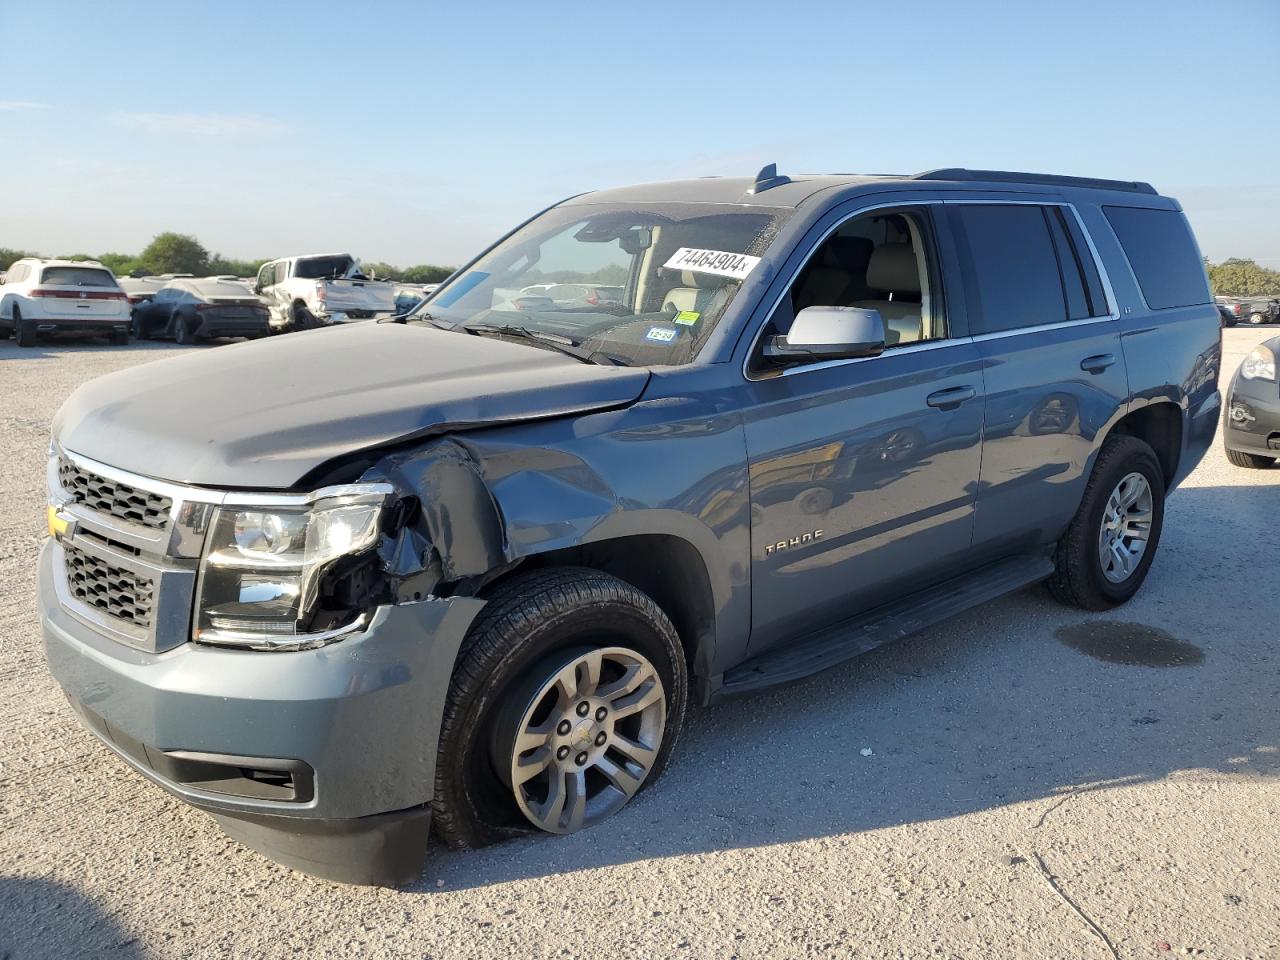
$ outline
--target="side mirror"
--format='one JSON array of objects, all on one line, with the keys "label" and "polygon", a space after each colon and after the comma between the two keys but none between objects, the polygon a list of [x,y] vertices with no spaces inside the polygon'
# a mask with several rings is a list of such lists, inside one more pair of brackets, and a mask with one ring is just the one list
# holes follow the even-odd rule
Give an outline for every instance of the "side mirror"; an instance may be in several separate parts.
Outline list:
[{"label": "side mirror", "polygon": [[789,333],[772,337],[765,347],[765,357],[776,362],[799,362],[859,358],[879,355],[885,348],[885,330],[883,320],[877,310],[851,307],[831,306],[813,306],[801,310],[795,317]]}]

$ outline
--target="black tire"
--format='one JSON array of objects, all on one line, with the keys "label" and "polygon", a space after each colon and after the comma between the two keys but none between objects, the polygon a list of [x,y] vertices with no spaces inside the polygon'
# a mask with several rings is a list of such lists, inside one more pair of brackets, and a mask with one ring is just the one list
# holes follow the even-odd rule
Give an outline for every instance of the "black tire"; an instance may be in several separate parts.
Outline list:
[{"label": "black tire", "polygon": [[191,319],[185,315],[179,315],[175,321],[175,340],[178,344],[187,345],[193,344],[196,339],[191,327]]},{"label": "black tire", "polygon": [[291,329],[297,331],[314,329],[320,325],[312,312],[300,301],[295,301],[291,309]]},{"label": "black tire", "polygon": [[1261,325],[1268,322],[1266,316],[1261,313],[1255,312],[1250,315],[1249,320],[1250,324],[1255,325]]},{"label": "black tire", "polygon": [[[1129,436],[1114,436],[1107,439],[1097,457],[1080,506],[1066,533],[1057,545],[1055,558],[1056,570],[1047,582],[1052,595],[1061,603],[1093,611],[1108,610],[1128,601],[1143,584],[1158,548],[1164,513],[1165,487],[1163,472],[1152,448],[1142,440]],[[1147,480],[1152,496],[1152,517],[1145,552],[1132,573],[1123,582],[1113,583],[1105,576],[1099,554],[1099,541],[1108,499],[1121,480],[1133,472],[1139,473]]]},{"label": "black tire", "polygon": [[16,331],[16,341],[18,346],[24,348],[37,346],[38,332],[32,323],[23,321],[19,309],[15,306],[12,313],[14,330]]},{"label": "black tire", "polygon": [[1224,447],[1227,459],[1232,465],[1248,469],[1267,469],[1273,467],[1277,458],[1237,451]]},{"label": "black tire", "polygon": [[668,696],[662,744],[641,790],[659,778],[681,729],[687,700],[687,671],[680,640],[669,619],[651,598],[630,584],[604,573],[587,568],[557,567],[517,576],[496,586],[463,643],[453,673],[442,722],[435,774],[432,823],[439,837],[450,846],[468,849],[537,831],[523,816],[494,759],[494,746],[509,734],[510,705],[532,681],[555,672],[546,665],[576,650],[619,645],[640,653],[655,666]]},{"label": "black tire", "polygon": [[139,341],[149,339],[145,326],[139,316],[135,315],[131,319],[131,334],[134,339]]}]

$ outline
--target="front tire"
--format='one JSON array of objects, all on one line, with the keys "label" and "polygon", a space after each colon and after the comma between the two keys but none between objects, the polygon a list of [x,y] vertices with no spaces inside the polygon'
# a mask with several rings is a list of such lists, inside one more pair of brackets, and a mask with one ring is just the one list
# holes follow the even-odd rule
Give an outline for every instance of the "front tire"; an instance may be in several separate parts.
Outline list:
[{"label": "front tire", "polygon": [[1163,522],[1165,491],[1163,472],[1152,448],[1142,440],[1127,435],[1107,438],[1096,460],[1077,514],[1056,549],[1056,570],[1047,583],[1053,596],[1064,604],[1095,611],[1108,610],[1128,601],[1143,584],[1157,550]]},{"label": "front tire", "polygon": [[498,586],[468,633],[453,673],[442,722],[432,803],[434,827],[442,840],[454,847],[477,847],[536,830],[567,834],[608,817],[659,776],[681,731],[687,699],[687,674],[681,642],[669,619],[650,597],[626,582],[592,569],[560,567],[520,575]]},{"label": "front tire", "polygon": [[1273,466],[1276,462],[1275,458],[1238,451],[1224,447],[1227,459],[1234,466],[1250,469],[1267,469]]}]

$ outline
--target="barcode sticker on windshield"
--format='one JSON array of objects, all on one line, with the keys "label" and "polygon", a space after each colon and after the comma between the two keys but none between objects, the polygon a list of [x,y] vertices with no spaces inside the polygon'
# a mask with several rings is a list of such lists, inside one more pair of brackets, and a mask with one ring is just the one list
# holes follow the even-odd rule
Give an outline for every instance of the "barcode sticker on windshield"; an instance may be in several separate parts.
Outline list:
[{"label": "barcode sticker on windshield", "polygon": [[707,273],[741,280],[745,278],[760,261],[759,257],[737,253],[695,248],[680,248],[665,264],[665,268]]}]

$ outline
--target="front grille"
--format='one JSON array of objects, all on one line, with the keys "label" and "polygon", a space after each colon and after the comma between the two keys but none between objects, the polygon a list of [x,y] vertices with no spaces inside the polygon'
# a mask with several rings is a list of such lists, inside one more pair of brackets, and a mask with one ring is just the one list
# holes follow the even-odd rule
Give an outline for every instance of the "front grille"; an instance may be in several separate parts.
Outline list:
[{"label": "front grille", "polygon": [[71,595],[80,602],[100,610],[118,619],[142,628],[150,628],[154,599],[154,588],[151,581],[64,543],[66,578]]},{"label": "front grille", "polygon": [[172,501],[169,497],[139,489],[126,484],[108,479],[83,469],[64,457],[59,459],[58,474],[61,487],[75,501],[82,503],[90,509],[124,520],[152,528],[163,529],[167,524]]}]

